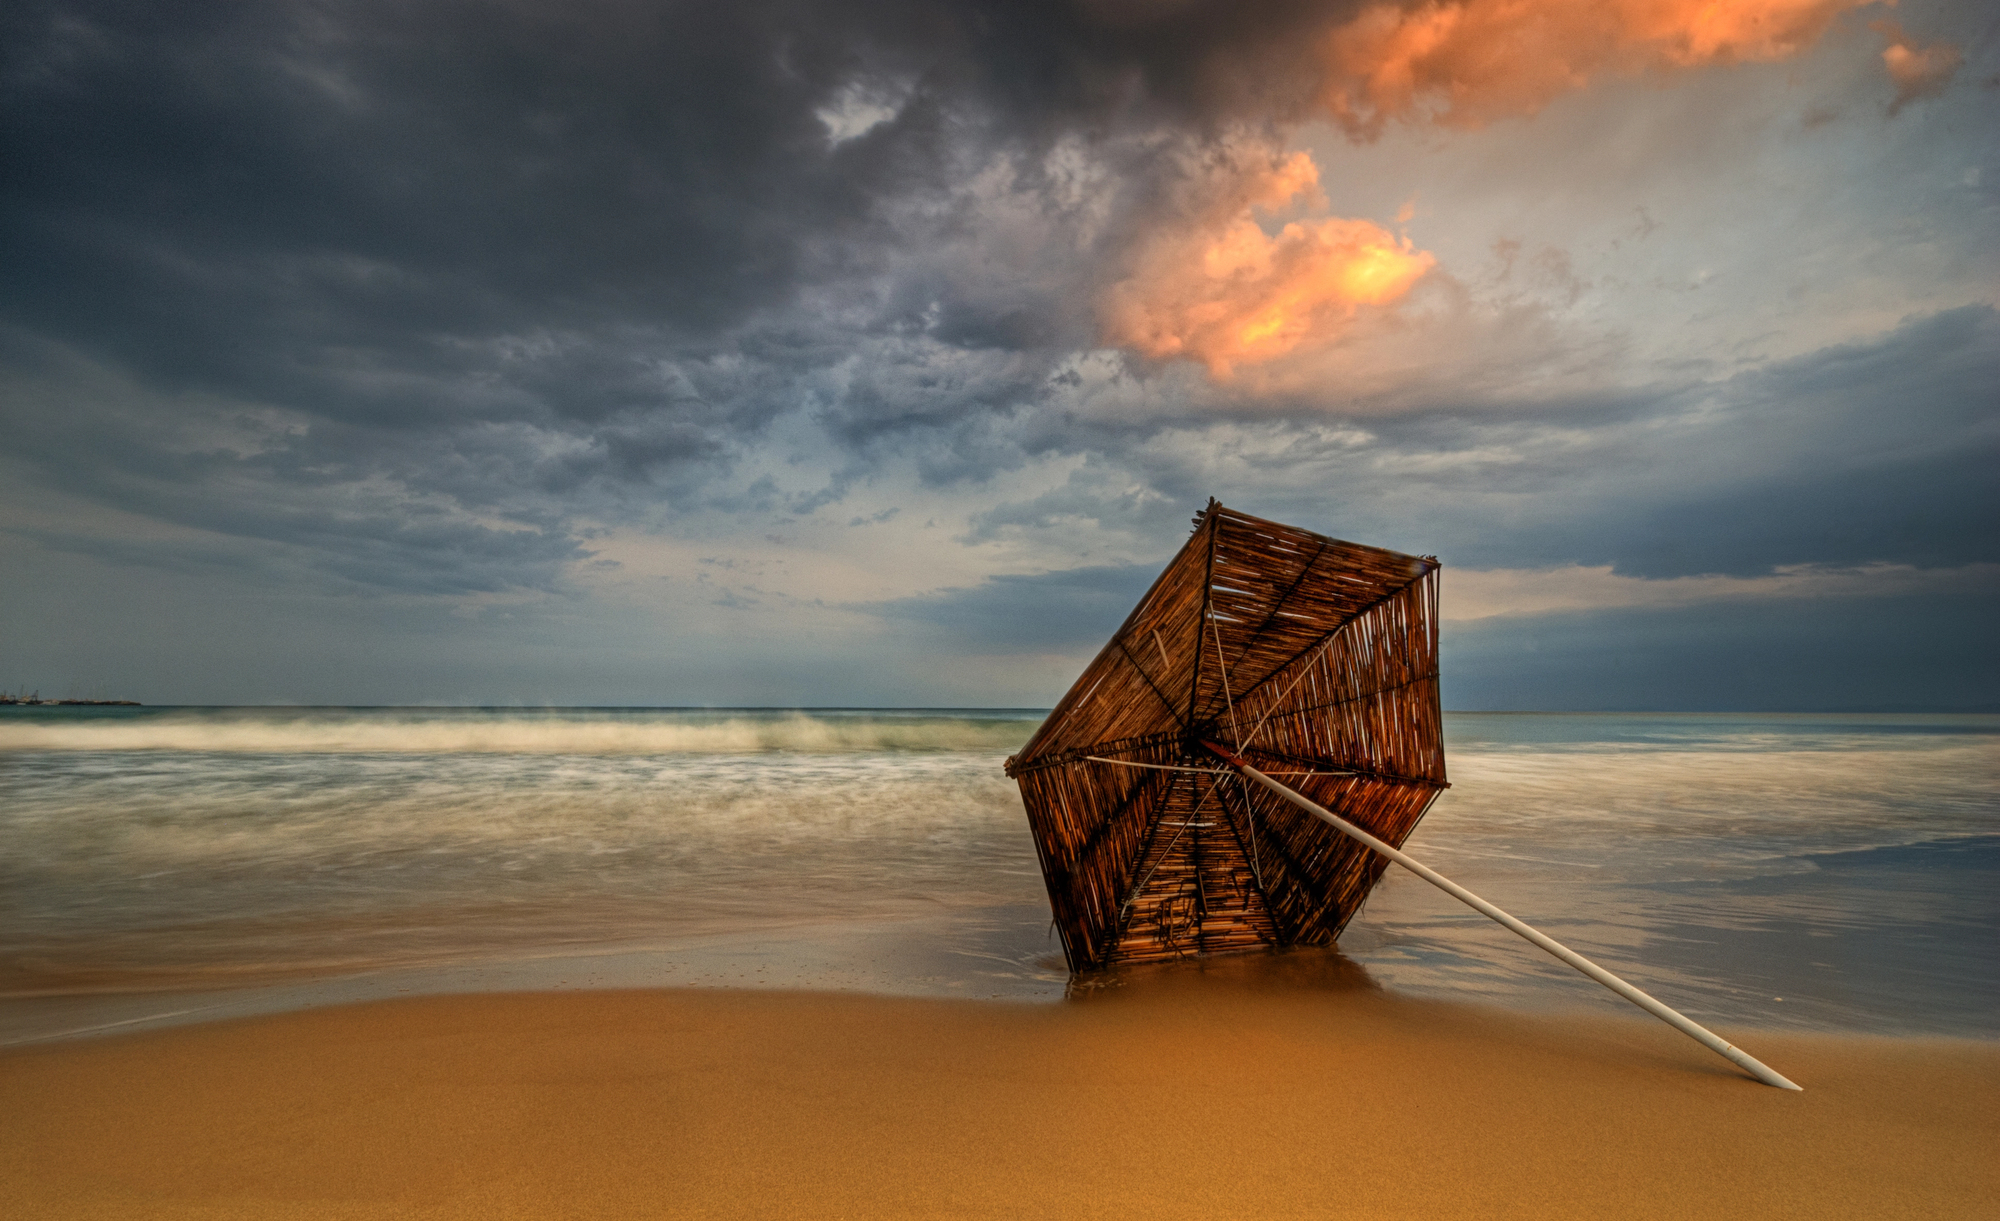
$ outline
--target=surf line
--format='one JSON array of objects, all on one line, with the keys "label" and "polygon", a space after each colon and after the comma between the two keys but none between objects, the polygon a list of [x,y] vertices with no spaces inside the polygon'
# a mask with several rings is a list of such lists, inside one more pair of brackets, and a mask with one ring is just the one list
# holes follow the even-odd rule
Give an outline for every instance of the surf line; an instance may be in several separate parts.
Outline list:
[{"label": "surf line", "polygon": [[1719,1036],[1598,965],[1439,874],[1381,840],[1258,770],[1226,747],[1206,740],[1201,744],[1240,773],[1264,786],[1285,800],[1324,821],[1338,831],[1400,865],[1547,952],[1588,977],[1734,1063],[1764,1084],[1796,1092],[1803,1088]]}]

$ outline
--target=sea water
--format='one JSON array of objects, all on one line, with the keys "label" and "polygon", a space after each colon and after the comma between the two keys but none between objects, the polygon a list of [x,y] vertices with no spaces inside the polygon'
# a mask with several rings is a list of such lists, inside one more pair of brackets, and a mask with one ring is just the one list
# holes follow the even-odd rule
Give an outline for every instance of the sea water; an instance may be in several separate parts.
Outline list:
[{"label": "sea water", "polygon": [[[121,709],[0,708],[0,1043],[291,1005],[440,990],[609,986],[768,986],[1053,1001],[1070,990],[1017,791],[1000,768],[1040,722],[1041,710]],[[1452,714],[1445,721],[1452,783],[1405,847],[1435,868],[1701,1020],[1737,1025],[1908,1034],[2000,1036],[2000,717]],[[1616,1006],[1610,996],[1414,877],[1393,869],[1326,959],[1330,977],[1407,993],[1523,1007]]]}]

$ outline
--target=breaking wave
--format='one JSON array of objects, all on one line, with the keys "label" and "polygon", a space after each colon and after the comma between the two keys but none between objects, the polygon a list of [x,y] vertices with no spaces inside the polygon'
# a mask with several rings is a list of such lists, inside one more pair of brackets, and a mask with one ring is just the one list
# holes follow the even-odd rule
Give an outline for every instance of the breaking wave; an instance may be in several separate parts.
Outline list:
[{"label": "breaking wave", "polygon": [[610,756],[782,752],[829,753],[924,751],[1008,752],[1020,748],[1041,718],[1039,712],[892,713],[786,712],[575,712],[315,710],[293,714],[239,710],[211,713],[188,710],[149,715],[0,721],[0,752],[131,751],[258,754],[501,754]]}]

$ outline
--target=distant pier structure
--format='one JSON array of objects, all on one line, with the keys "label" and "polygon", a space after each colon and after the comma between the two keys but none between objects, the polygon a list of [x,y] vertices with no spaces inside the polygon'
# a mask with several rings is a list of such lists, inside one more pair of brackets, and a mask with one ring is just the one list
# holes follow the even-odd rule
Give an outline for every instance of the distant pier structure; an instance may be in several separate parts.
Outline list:
[{"label": "distant pier structure", "polygon": [[74,698],[52,699],[42,699],[38,690],[31,693],[24,691],[14,693],[0,692],[0,706],[143,706],[140,702],[128,700],[78,699]]}]

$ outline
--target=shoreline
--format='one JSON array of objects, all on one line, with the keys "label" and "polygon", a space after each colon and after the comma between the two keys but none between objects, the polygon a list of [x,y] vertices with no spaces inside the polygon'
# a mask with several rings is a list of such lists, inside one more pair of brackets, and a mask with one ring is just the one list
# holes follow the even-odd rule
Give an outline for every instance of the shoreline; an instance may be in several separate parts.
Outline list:
[{"label": "shoreline", "polygon": [[1313,989],[1184,973],[1059,1004],[718,989],[455,994],[371,1001],[0,1050],[0,1214],[22,1217],[1059,1216],[1906,1217],[1979,1215],[2000,1201],[2000,1042],[1744,1031],[1749,1050],[1807,1087],[1800,1095],[1760,1086],[1680,1035],[1645,1019],[1516,1013],[1360,989]]},{"label": "shoreline", "polygon": [[[1531,990],[1497,994],[1476,975],[1449,988],[1422,977],[1414,985],[1364,952],[1353,956],[1340,947],[1307,947],[1117,968],[1080,977],[1069,976],[1056,953],[1009,957],[962,930],[940,938],[935,910],[845,921],[777,920],[753,927],[718,926],[670,938],[531,948],[430,960],[381,962],[344,970],[303,963],[287,971],[265,965],[254,971],[163,969],[147,976],[116,970],[93,983],[72,972],[53,987],[19,987],[25,978],[0,978],[0,1051],[77,1039],[432,995],[745,990],[852,996],[1065,1005],[1082,996],[1189,986],[1324,994],[1360,990],[1404,1000],[1547,1021],[1655,1021],[1579,975],[1504,937],[1478,947],[1516,975],[1536,978]],[[1798,1034],[1911,1041],[1931,1039],[2000,1045],[2000,1027],[1936,1021],[1875,1024],[1826,1020],[1826,1004],[1809,997],[1771,998],[1794,1003],[1753,1014],[1714,1012],[1667,980],[1646,982],[1703,1025],[1756,1037]],[[966,908],[960,922],[1005,927],[1013,908]],[[954,964],[977,959],[976,970]]]}]

